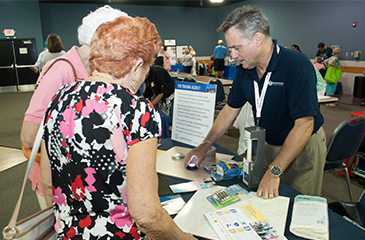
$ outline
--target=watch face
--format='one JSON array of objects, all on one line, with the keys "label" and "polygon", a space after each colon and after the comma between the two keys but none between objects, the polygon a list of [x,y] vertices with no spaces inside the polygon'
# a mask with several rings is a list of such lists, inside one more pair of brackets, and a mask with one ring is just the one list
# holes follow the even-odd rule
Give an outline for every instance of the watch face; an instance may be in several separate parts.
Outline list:
[{"label": "watch face", "polygon": [[272,165],[271,170],[271,171],[274,176],[280,176],[282,173],[281,169],[279,167],[275,166]]}]

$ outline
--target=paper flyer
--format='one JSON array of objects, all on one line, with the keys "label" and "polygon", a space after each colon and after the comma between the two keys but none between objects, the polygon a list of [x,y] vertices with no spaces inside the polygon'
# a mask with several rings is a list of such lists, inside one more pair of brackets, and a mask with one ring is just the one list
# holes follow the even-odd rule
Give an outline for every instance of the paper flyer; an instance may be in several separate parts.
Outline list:
[{"label": "paper flyer", "polygon": [[260,212],[255,208],[253,204],[249,204],[241,207],[242,208],[227,208],[220,210],[215,211],[204,214],[205,218],[214,230],[217,235],[220,239],[232,239],[265,240],[285,240],[287,239],[282,233],[278,232]]},{"label": "paper flyer", "polygon": [[179,195],[174,195],[162,197],[160,199],[161,204],[164,209],[171,215],[177,214],[184,206],[185,205],[185,201],[183,200],[182,196],[178,194]]},{"label": "paper flyer", "polygon": [[175,193],[179,193],[196,191],[202,189],[206,189],[213,186],[217,186],[216,185],[215,181],[211,178],[207,178],[205,179],[193,181],[177,184],[171,185],[169,186],[171,190]]}]

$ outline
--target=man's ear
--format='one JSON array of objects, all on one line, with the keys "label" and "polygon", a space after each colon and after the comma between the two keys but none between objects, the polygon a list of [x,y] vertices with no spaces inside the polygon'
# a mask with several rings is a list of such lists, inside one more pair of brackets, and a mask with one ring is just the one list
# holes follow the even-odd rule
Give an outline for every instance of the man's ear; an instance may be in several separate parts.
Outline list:
[{"label": "man's ear", "polygon": [[253,37],[254,44],[258,47],[260,47],[262,44],[264,40],[264,35],[262,33],[258,32],[256,32]]}]

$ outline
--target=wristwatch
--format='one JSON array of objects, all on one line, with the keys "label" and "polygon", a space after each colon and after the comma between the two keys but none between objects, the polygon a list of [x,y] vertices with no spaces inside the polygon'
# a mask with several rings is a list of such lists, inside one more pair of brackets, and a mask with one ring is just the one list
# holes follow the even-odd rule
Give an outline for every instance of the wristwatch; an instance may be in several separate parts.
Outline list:
[{"label": "wristwatch", "polygon": [[272,174],[274,175],[272,176],[279,177],[280,177],[282,173],[282,171],[280,167],[272,165],[271,163],[269,166],[269,170],[270,169]]}]

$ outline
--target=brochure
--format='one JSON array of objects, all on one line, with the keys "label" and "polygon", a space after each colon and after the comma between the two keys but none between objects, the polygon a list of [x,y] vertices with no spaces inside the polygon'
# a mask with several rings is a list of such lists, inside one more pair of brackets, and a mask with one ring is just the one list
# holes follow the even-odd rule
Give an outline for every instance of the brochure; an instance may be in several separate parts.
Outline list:
[{"label": "brochure", "polygon": [[271,225],[267,219],[255,208],[253,204],[249,204],[239,208],[226,208],[222,210],[213,211],[204,214],[204,216],[217,235],[221,240],[230,239],[265,240],[276,240],[274,239],[282,240],[286,240],[286,237]]},{"label": "brochure", "polygon": [[217,186],[216,185],[215,181],[211,178],[205,178],[205,179],[187,182],[185,183],[176,184],[172,185],[169,186],[171,190],[175,193],[180,193],[196,191],[202,189],[206,189],[213,186]]},{"label": "brochure", "polygon": [[177,194],[179,195],[174,195],[162,197],[160,199],[161,204],[164,209],[171,215],[177,214],[184,206],[185,204],[185,202],[181,195]]},{"label": "brochure", "polygon": [[325,198],[313,196],[299,195],[295,197],[294,201],[292,218],[290,226],[290,231],[294,234],[301,237],[309,239],[313,239],[328,240],[329,238],[328,206]]}]

